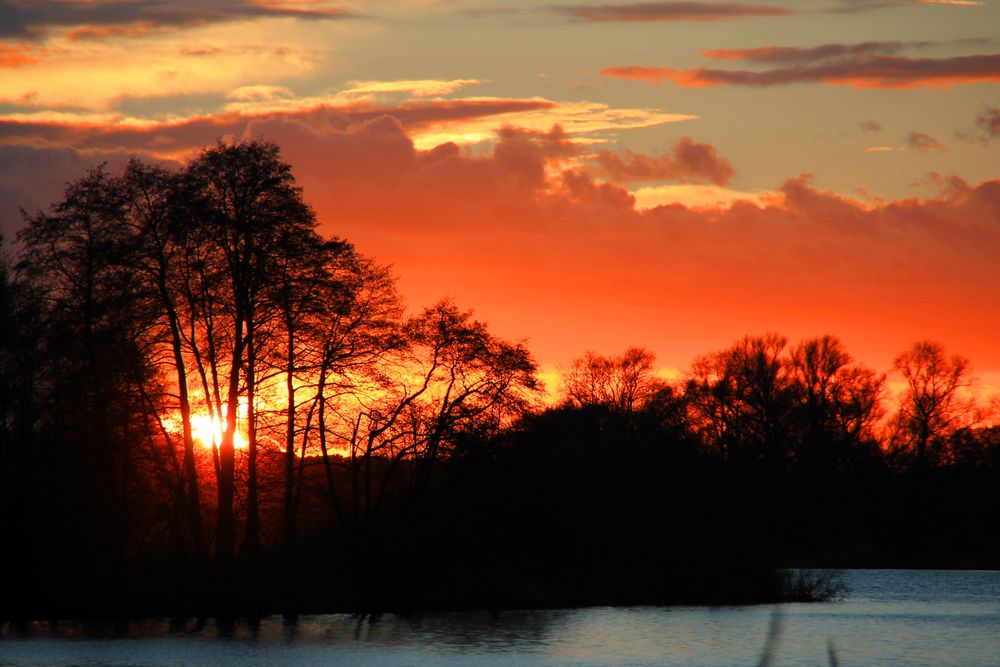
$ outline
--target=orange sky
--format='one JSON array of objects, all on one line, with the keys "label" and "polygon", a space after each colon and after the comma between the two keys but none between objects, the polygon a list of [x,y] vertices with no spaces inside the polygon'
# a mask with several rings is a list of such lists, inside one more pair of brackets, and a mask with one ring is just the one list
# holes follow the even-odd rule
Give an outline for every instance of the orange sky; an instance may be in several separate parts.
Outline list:
[{"label": "orange sky", "polygon": [[694,356],[727,346],[741,335],[778,331],[793,339],[835,333],[862,362],[886,371],[895,355],[920,338],[936,339],[968,357],[983,382],[1000,387],[1000,55],[992,26],[1000,25],[1000,3],[834,0],[810,2],[558,3],[393,0],[379,3],[231,0],[201,3],[0,0],[0,231],[12,238],[20,224],[17,207],[42,208],[91,165],[136,154],[155,160],[178,161],[222,137],[265,137],[279,143],[327,233],[342,236],[393,269],[413,310],[449,294],[507,338],[524,339],[547,370],[591,350],[615,355],[631,344],[650,348],[664,367],[684,370]]}]

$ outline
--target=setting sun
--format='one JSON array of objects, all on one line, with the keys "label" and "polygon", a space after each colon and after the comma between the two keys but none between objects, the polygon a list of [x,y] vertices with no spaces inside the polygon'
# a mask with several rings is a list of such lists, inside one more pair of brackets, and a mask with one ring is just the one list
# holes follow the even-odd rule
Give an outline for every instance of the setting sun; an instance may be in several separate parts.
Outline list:
[{"label": "setting sun", "polygon": [[[206,414],[193,415],[191,419],[192,434],[195,441],[208,449],[222,442],[223,428],[222,422],[217,416],[212,417]],[[247,448],[247,439],[238,427],[234,437],[234,446],[238,449]]]}]

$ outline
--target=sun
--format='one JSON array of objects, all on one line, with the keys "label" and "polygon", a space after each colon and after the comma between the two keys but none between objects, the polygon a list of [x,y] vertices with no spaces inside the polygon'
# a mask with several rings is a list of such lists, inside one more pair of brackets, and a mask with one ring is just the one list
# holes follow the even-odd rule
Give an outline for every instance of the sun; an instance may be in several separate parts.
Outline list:
[{"label": "sun", "polygon": [[[210,416],[206,414],[200,414],[191,416],[192,437],[204,447],[211,448],[213,444],[217,446],[221,443],[223,434],[223,425],[218,416]],[[247,447],[248,442],[238,427],[233,439],[235,448],[240,449]]]}]

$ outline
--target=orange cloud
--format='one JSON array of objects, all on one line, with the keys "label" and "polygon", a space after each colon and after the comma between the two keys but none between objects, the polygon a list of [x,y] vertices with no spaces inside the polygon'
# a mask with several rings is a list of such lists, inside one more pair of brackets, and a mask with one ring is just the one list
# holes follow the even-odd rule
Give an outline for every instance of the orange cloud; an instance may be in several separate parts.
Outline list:
[{"label": "orange cloud", "polygon": [[656,157],[626,151],[622,154],[606,150],[602,150],[590,158],[598,166],[593,170],[597,176],[623,184],[667,180],[674,180],[682,182],[706,182],[721,186],[729,184],[735,172],[729,161],[720,155],[712,145],[695,142],[688,137],[683,137],[674,145],[673,150]]},{"label": "orange cloud", "polygon": [[684,2],[641,2],[643,3],[581,5],[557,7],[557,10],[579,20],[598,22],[678,21],[688,20],[709,21],[758,16],[782,16],[792,14],[789,10],[773,6],[732,3]]},{"label": "orange cloud", "polygon": [[44,49],[33,48],[23,45],[13,45],[0,43],[0,68],[16,68],[38,63],[45,54]]},{"label": "orange cloud", "polygon": [[994,267],[1000,252],[1000,180],[971,185],[955,178],[939,197],[868,203],[816,189],[805,177],[788,180],[774,194],[722,197],[711,205],[682,196],[643,211],[636,194],[615,183],[601,183],[584,169],[549,169],[565,155],[560,136],[506,131],[489,154],[468,154],[451,143],[419,151],[400,121],[385,116],[326,132],[284,119],[261,120],[252,131],[280,141],[328,233],[340,233],[380,259],[394,264],[411,303],[422,303],[448,292],[514,337],[528,336],[540,359],[564,363],[588,348],[613,351],[631,343],[650,345],[666,362],[681,366],[694,354],[747,332],[778,329],[796,337],[835,331],[872,365],[887,365],[895,354],[922,335],[942,339],[986,367],[1000,368],[1000,354],[990,334],[1000,325],[1000,277]]},{"label": "orange cloud", "polygon": [[846,59],[819,65],[782,68],[760,71],[708,69],[677,70],[672,68],[634,66],[605,68],[599,73],[614,78],[644,80],[654,84],[669,80],[683,87],[706,87],[728,84],[760,87],[798,83],[821,83],[850,86],[856,89],[874,88],[885,89],[943,88],[954,85],[987,82],[1000,82],[1000,53],[946,58],[912,58],[896,56],[870,56]]},{"label": "orange cloud", "polygon": [[159,28],[153,23],[146,20],[128,24],[100,26],[87,26],[71,30],[66,34],[70,41],[78,41],[91,40],[96,41],[119,37],[128,38],[137,38],[164,32],[163,28]]},{"label": "orange cloud", "polygon": [[[652,203],[617,183],[599,182],[587,169],[572,166],[577,151],[564,131],[502,130],[492,151],[472,153],[448,142],[425,151],[415,145],[409,125],[394,116],[361,117],[329,110],[315,118],[284,114],[164,127],[71,135],[91,143],[89,151],[39,146],[0,146],[3,164],[25,164],[25,170],[0,170],[0,221],[28,190],[41,203],[58,198],[64,181],[79,177],[87,163],[164,142],[173,147],[205,145],[231,129],[239,136],[262,136],[278,142],[320,218],[323,231],[350,239],[362,251],[393,264],[409,303],[419,306],[447,293],[476,310],[501,335],[528,339],[532,349],[543,363],[564,364],[587,349],[610,353],[638,343],[656,351],[665,364],[682,367],[694,356],[751,332],[779,330],[794,338],[836,332],[865,363],[882,369],[914,340],[927,337],[948,341],[950,347],[972,358],[981,370],[1000,369],[1000,353],[993,333],[1000,328],[1000,275],[995,269],[1000,250],[1000,179],[974,185],[952,177],[935,197],[868,203],[820,190],[805,177],[791,178],[772,193],[743,197],[704,192],[718,198],[706,206],[681,191]],[[0,136],[12,129],[0,123]]]}]

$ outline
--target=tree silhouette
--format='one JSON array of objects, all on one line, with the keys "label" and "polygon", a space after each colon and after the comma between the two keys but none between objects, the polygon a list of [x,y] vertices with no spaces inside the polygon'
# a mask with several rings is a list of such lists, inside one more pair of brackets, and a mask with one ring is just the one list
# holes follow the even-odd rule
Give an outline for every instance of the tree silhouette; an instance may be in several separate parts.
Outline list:
[{"label": "tree silhouette", "polygon": [[633,347],[628,349],[619,357],[605,357],[589,352],[561,372],[566,399],[571,405],[582,406],[602,405],[629,415],[645,406],[667,383],[655,376],[653,365],[656,356],[643,348]]},{"label": "tree silhouette", "polygon": [[795,454],[800,463],[808,462],[815,467],[829,469],[852,465],[854,457],[863,443],[874,441],[874,429],[883,412],[880,407],[884,378],[865,368],[851,365],[852,359],[839,339],[828,335],[802,341],[793,349],[787,362],[787,369],[795,403],[791,414],[793,435],[797,440]]},{"label": "tree silhouette", "polygon": [[[311,234],[315,225],[315,215],[302,199],[301,189],[295,185],[290,166],[279,158],[277,146],[266,142],[248,141],[230,144],[220,144],[205,151],[188,165],[184,175],[191,213],[205,228],[225,280],[229,346],[226,394],[225,425],[219,450],[218,503],[216,550],[220,562],[224,564],[233,559],[235,532],[233,508],[235,475],[235,438],[241,393],[247,398],[248,443],[248,471],[246,547],[251,558],[258,551],[259,521],[257,482],[257,444],[255,433],[257,342],[255,338],[259,312],[271,273],[273,245],[284,235]],[[245,392],[241,392],[241,383],[245,383]]]},{"label": "tree silhouette", "polygon": [[776,334],[754,337],[745,337],[726,350],[698,358],[692,365],[691,377],[685,385],[693,420],[708,445],[717,451],[725,461],[734,458],[780,461],[786,458],[788,444],[784,427],[790,406],[789,396],[790,384],[784,372],[782,354],[788,339]]},{"label": "tree silhouette", "polygon": [[970,385],[970,365],[968,359],[958,355],[948,355],[943,345],[932,341],[920,341],[894,359],[894,370],[902,376],[907,386],[894,422],[895,430],[890,445],[892,451],[910,454],[918,466],[924,467],[932,463],[943,462],[948,437],[958,429],[970,426],[978,420],[975,404],[964,392]]},{"label": "tree silhouette", "polygon": [[[177,389],[177,409],[180,415],[183,452],[183,498],[181,504],[185,508],[196,557],[203,558],[207,552],[207,544],[203,525],[200,486],[196,463],[192,422],[192,413],[182,316],[183,298],[181,267],[186,243],[182,236],[184,228],[175,224],[174,205],[177,177],[166,170],[131,159],[122,176],[126,197],[124,219],[131,227],[135,240],[128,261],[129,268],[142,280],[144,289],[156,304],[164,331],[162,345],[168,347]],[[170,443],[169,433],[164,431],[166,443]]]},{"label": "tree silhouette", "polygon": [[[85,513],[84,503],[91,507],[89,529],[109,551],[108,566],[120,567],[126,557],[136,446],[149,442],[145,436],[149,416],[141,389],[154,374],[145,354],[150,342],[151,314],[142,288],[126,261],[135,241],[130,228],[124,223],[126,199],[123,180],[100,167],[68,186],[64,198],[48,211],[28,217],[19,238],[25,249],[16,268],[21,280],[29,282],[40,304],[40,332],[45,342],[43,367],[39,369],[38,400],[47,405],[45,429],[63,451],[59,453],[86,472],[67,482],[69,488],[81,486],[79,511]],[[73,529],[87,530],[82,520]]]}]

